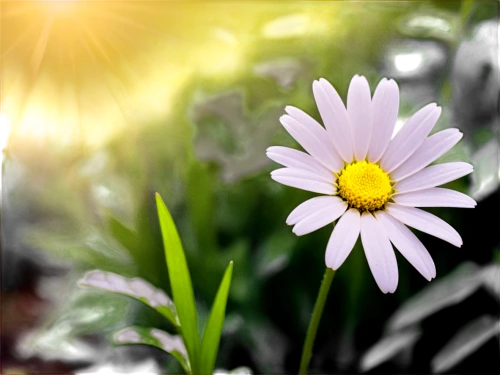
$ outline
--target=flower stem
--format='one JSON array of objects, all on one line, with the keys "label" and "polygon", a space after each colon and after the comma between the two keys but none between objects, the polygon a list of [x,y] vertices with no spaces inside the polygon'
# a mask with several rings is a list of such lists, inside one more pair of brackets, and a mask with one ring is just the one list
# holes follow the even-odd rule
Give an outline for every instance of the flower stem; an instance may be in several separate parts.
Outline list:
[{"label": "flower stem", "polygon": [[319,324],[330,287],[335,274],[335,271],[329,268],[326,268],[320,289],[309,325],[302,353],[299,371],[299,375],[303,375],[307,374],[307,369],[312,353],[312,351],[316,335]]}]

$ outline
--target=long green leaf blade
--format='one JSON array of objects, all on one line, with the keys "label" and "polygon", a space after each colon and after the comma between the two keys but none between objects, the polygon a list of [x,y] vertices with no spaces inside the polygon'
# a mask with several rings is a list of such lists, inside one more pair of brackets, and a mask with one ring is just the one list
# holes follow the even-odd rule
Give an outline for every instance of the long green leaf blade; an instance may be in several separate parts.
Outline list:
[{"label": "long green leaf blade", "polygon": [[233,262],[231,261],[225,272],[215,299],[203,336],[201,346],[200,369],[200,375],[208,375],[213,373],[223,325],[224,321],[226,305],[232,276]]},{"label": "long green leaf blade", "polygon": [[192,373],[198,374],[198,357],[200,341],[198,333],[196,308],[191,279],[185,256],[179,236],[174,222],[165,204],[159,194],[156,192],[156,200],[160,224],[164,245],[166,259],[173,297],[177,312],[184,340],[191,365]]}]

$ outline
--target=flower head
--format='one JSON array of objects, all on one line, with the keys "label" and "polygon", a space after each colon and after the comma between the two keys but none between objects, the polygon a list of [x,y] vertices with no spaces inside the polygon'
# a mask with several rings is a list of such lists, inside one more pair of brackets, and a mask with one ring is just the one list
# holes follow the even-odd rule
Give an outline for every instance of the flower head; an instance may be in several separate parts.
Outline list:
[{"label": "flower head", "polygon": [[364,77],[356,75],[351,81],[345,106],[333,86],[323,78],[313,83],[313,93],[325,128],[302,110],[290,106],[285,108],[286,114],[279,119],[287,131],[308,153],[276,145],[267,149],[267,157],[286,167],[271,172],[271,177],[282,184],[318,193],[323,195],[305,201],[292,211],[286,221],[297,235],[304,235],[338,220],[328,242],[325,258],[326,266],[336,270],[342,265],[360,236],[369,266],[377,284],[384,293],[395,291],[398,283],[398,270],[392,243],[411,264],[429,281],[436,276],[435,265],[429,253],[420,241],[406,225],[444,240],[458,247],[462,246],[462,239],[455,229],[439,218],[416,207],[454,207],[473,208],[477,202],[460,192],[436,187],[471,173],[473,169],[469,163],[453,162],[427,166],[455,145],[463,135],[456,129],[446,129],[428,137],[442,110],[434,103],[427,105],[412,116],[392,139],[399,107],[399,90],[395,81],[382,78],[372,98],[368,82]]}]

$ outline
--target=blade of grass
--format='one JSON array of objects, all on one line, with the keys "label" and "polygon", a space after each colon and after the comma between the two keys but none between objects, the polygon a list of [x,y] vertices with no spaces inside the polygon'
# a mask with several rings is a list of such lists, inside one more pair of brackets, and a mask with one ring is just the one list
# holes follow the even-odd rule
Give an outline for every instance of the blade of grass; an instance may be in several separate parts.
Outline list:
[{"label": "blade of grass", "polygon": [[212,308],[203,336],[201,344],[200,367],[200,375],[208,375],[213,373],[223,325],[224,321],[226,305],[232,276],[233,262],[231,261],[228,266],[223,277],[213,304]]},{"label": "blade of grass", "polygon": [[197,316],[194,295],[190,275],[182,245],[174,222],[167,208],[160,195],[156,192],[156,200],[160,224],[164,245],[166,259],[174,302],[177,312],[182,332],[182,336],[187,350],[189,359],[191,366],[192,373],[199,374],[198,360],[200,340],[197,327]]}]

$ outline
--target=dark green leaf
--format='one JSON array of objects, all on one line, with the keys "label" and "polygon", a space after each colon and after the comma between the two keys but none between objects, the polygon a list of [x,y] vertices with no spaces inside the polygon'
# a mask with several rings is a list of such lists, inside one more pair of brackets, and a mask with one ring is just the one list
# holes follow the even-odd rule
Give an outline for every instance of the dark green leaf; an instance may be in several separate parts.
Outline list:
[{"label": "dark green leaf", "polygon": [[231,261],[225,272],[215,299],[203,336],[201,347],[200,367],[201,371],[200,374],[205,375],[212,374],[214,369],[218,349],[224,321],[227,299],[231,281],[233,265],[233,262]]}]

